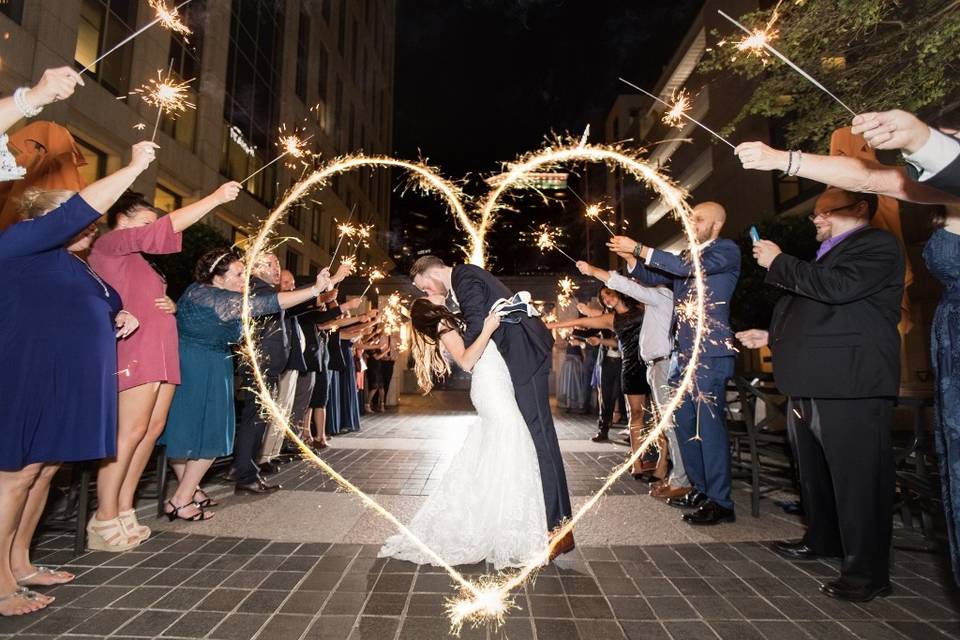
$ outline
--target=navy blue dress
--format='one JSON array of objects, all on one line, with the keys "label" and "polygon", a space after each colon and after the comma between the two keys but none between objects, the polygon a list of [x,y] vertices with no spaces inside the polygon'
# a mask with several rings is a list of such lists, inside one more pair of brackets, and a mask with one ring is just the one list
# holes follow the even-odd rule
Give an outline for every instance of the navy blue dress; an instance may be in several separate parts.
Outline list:
[{"label": "navy blue dress", "polygon": [[68,241],[101,216],[77,194],[43,217],[17,223],[0,234],[0,379],[3,400],[0,404],[0,468],[12,472],[32,463],[81,461],[111,457],[116,454],[117,417],[117,357],[114,318],[123,306],[118,293],[92,273],[87,264],[63,248]]},{"label": "navy blue dress", "polygon": [[330,392],[326,416],[327,421],[326,428],[328,434],[333,435],[349,432],[355,432],[360,430],[360,416],[358,392],[356,382],[356,368],[352,352],[353,343],[349,340],[339,340],[339,344],[335,341],[331,341],[329,346],[330,350],[339,349],[343,364],[342,370],[334,372],[331,381]]},{"label": "navy blue dress", "polygon": [[960,235],[941,229],[933,234],[924,249],[923,256],[928,269],[944,286],[934,318],[931,331],[932,362],[935,376],[935,438],[941,476],[943,505],[945,512],[953,571],[956,581],[960,584],[960,483]]}]

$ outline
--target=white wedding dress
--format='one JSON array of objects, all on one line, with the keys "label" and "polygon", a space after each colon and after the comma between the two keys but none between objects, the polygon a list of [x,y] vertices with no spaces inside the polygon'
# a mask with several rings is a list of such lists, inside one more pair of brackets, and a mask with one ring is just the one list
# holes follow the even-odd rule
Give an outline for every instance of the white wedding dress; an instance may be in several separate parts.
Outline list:
[{"label": "white wedding dress", "polygon": [[[545,510],[537,455],[531,436],[517,405],[509,371],[495,343],[491,340],[474,368],[470,396],[479,418],[470,428],[461,448],[454,457],[437,490],[430,495],[408,526],[415,535],[450,565],[471,564],[486,560],[499,569],[523,565],[544,551],[548,540]],[[391,557],[420,564],[436,564],[435,560],[427,555],[401,533],[389,538],[379,552],[379,557]]]}]

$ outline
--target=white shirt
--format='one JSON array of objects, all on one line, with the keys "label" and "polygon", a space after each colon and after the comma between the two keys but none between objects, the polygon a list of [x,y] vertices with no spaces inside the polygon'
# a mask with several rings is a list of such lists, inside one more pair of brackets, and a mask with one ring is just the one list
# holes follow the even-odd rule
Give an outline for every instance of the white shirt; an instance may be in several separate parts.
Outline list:
[{"label": "white shirt", "polygon": [[933,177],[954,161],[960,154],[960,140],[931,127],[929,140],[918,150],[912,154],[904,154],[904,159],[920,170],[919,181],[923,182]]},{"label": "white shirt", "polygon": [[611,270],[606,284],[610,288],[639,301],[646,305],[640,333],[640,358],[646,362],[669,356],[672,350],[672,346],[669,334],[672,320],[674,303],[672,290],[662,286],[645,286],[630,278]]}]

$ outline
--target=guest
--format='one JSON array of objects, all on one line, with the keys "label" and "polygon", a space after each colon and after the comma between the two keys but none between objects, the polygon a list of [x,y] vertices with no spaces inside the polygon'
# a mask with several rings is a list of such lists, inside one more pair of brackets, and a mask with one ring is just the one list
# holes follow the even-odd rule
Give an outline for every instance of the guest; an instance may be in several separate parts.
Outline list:
[{"label": "guest", "polygon": [[[600,299],[610,312],[600,316],[575,319],[547,324],[548,328],[557,329],[572,327],[614,330],[617,338],[617,347],[621,354],[621,391],[627,397],[629,431],[632,450],[636,451],[641,439],[640,435],[644,425],[645,408],[650,392],[646,379],[646,371],[639,354],[640,333],[644,316],[644,308],[620,293],[606,287],[600,290]],[[646,471],[641,460],[637,460],[633,468],[634,477],[639,477]],[[660,469],[661,477],[666,477],[666,467]],[[598,435],[607,438],[607,432],[602,430]]]},{"label": "guest", "polygon": [[[729,440],[725,422],[726,383],[734,371],[734,350],[729,321],[730,301],[739,277],[741,260],[738,246],[732,240],[719,238],[727,214],[719,203],[707,202],[694,207],[691,221],[695,231],[695,240],[701,247],[700,260],[706,287],[707,331],[700,351],[694,389],[686,393],[675,415],[676,426],[682,460],[693,489],[683,497],[667,500],[672,507],[697,509],[684,515],[683,520],[692,525],[712,525],[735,520],[734,504],[731,497]],[[616,236],[607,245],[615,253],[632,255],[639,260],[630,274],[644,285],[672,287],[676,305],[683,304],[694,292],[693,266],[688,249],[676,255],[649,247],[623,236]],[[670,380],[675,384],[691,358],[695,334],[694,326],[678,317],[675,306],[674,313]]]},{"label": "guest", "polygon": [[[138,522],[134,508],[136,494],[140,479],[166,423],[167,413],[180,377],[175,312],[175,305],[166,295],[166,280],[143,255],[178,253],[182,246],[182,233],[216,207],[236,199],[241,185],[230,181],[202,200],[165,215],[136,192],[126,192],[107,212],[109,231],[97,240],[90,254],[90,263],[99,276],[118,291],[128,309],[140,320],[140,330],[118,345],[118,383],[119,389],[117,455],[101,462],[97,477],[97,508],[87,527],[92,530],[119,517],[126,537],[144,541],[150,536],[151,530]],[[107,543],[108,550],[121,551],[123,538],[115,538],[116,547]],[[198,488],[197,501],[210,500]]]},{"label": "guest", "polygon": [[[240,256],[228,250],[213,250],[200,257],[195,269],[195,279],[178,301],[177,319],[180,342],[181,383],[172,402],[166,428],[160,440],[167,448],[167,456],[179,482],[177,491],[167,502],[165,511],[170,519],[205,520],[213,515],[195,499],[197,488],[215,458],[232,454],[235,426],[233,379],[234,373],[229,347],[240,339],[242,327],[240,319],[243,282],[243,266]],[[274,314],[316,296],[330,284],[325,270],[317,276],[316,285],[287,292],[271,292],[250,298],[252,315],[259,316]]]},{"label": "guest", "polygon": [[380,335],[373,353],[373,358],[367,362],[374,365],[370,371],[375,371],[375,375],[371,376],[370,387],[371,391],[370,404],[372,412],[384,412],[387,407],[387,397],[394,372],[395,364],[398,354],[398,341],[396,335],[385,330]]},{"label": "guest", "polygon": [[[0,377],[5,400],[0,404],[0,543],[0,616],[25,614],[48,606],[54,599],[28,589],[73,581],[73,574],[34,566],[29,557],[30,543],[45,505],[50,481],[61,463],[104,458],[116,453],[116,338],[128,336],[136,327],[136,319],[121,311],[119,296],[67,248],[79,249],[91,240],[95,222],[154,159],[156,144],[143,142],[133,146],[130,164],[75,194],[68,192],[32,192],[21,201],[21,214],[27,218],[0,233],[0,303],[5,320],[0,331],[0,351],[4,361]],[[101,535],[123,535],[118,521]]]},{"label": "guest", "polygon": [[769,331],[756,329],[738,333],[737,338],[750,349],[770,345],[778,388],[788,396],[787,416],[789,436],[797,458],[807,530],[802,540],[774,543],[774,551],[789,559],[808,560],[823,557],[842,558],[840,579],[821,585],[821,592],[841,600],[864,602],[890,593],[889,568],[895,481],[893,452],[890,438],[900,373],[900,338],[897,327],[903,290],[904,258],[894,235],[869,226],[877,207],[877,196],[830,188],[818,198],[812,217],[821,244],[814,262],[805,262],[785,254],[772,241],[762,240],[753,247],[759,265],[769,270],[765,281],[786,291],[775,307]]},{"label": "guest", "polygon": [[[581,273],[595,278],[611,289],[631,297],[644,305],[644,311],[639,340],[639,356],[645,366],[647,379],[657,409],[656,416],[662,416],[669,399],[669,386],[668,382],[671,350],[670,329],[674,306],[673,291],[665,287],[648,287],[612,271],[592,266],[580,260],[576,265]],[[664,499],[684,497],[690,490],[690,483],[685,471],[679,443],[671,414],[666,432],[665,443],[661,442],[661,460],[658,466],[663,470],[666,458],[663,453],[668,451],[672,467],[666,480],[653,488],[650,493],[653,497]],[[636,258],[629,254],[622,254],[629,272],[636,268]],[[635,451],[638,444],[632,440],[632,446]],[[631,430],[631,438],[636,437]]]},{"label": "guest", "polygon": [[572,335],[561,335],[563,345],[565,343],[564,359],[561,365],[556,394],[557,406],[569,412],[573,410],[582,410],[585,400],[584,388],[582,383],[583,375],[583,341],[575,339]]},{"label": "guest", "polygon": [[[359,402],[356,381],[356,367],[354,358],[352,337],[356,336],[356,329],[341,329],[334,340],[330,341],[331,357],[331,369],[335,372],[331,380],[330,396],[328,405],[326,430],[328,434],[332,435],[360,431],[360,419]],[[368,316],[365,314],[359,317],[360,322],[366,323]],[[335,357],[334,351],[339,352]]]}]

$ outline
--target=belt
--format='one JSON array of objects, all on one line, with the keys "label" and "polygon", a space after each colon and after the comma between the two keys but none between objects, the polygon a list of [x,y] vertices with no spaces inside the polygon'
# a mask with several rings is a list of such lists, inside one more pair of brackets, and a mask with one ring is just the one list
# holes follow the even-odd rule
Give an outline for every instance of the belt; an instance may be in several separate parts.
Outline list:
[{"label": "belt", "polygon": [[666,355],[647,361],[645,361],[645,365],[649,367],[654,365],[661,361],[668,360],[670,356]]}]

